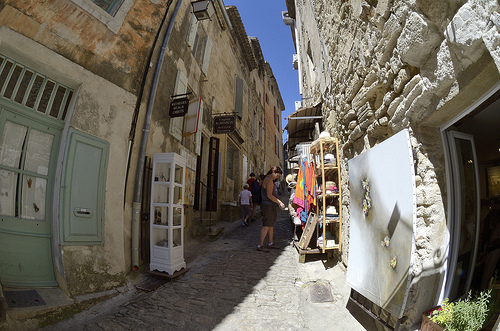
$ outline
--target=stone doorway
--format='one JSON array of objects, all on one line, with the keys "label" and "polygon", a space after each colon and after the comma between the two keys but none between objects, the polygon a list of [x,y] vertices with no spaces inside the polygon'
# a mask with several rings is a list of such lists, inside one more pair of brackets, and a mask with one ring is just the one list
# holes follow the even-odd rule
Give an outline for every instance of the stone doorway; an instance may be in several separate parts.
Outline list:
[{"label": "stone doorway", "polygon": [[472,111],[450,126],[445,132],[448,138],[449,150],[454,149],[449,139],[454,139],[458,142],[456,151],[462,161],[463,165],[458,164],[450,155],[450,165],[455,171],[449,169],[449,173],[456,173],[450,177],[452,202],[455,206],[450,213],[451,224],[450,231],[450,260],[449,269],[445,291],[445,296],[455,299],[466,295],[469,290],[481,290],[486,289],[491,278],[499,268],[500,246],[500,140],[500,88]]}]

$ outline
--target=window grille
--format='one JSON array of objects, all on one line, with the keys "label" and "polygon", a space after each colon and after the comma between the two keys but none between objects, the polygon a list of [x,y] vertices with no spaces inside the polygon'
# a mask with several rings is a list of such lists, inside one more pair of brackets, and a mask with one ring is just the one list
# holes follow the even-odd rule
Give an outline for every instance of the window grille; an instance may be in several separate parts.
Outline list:
[{"label": "window grille", "polygon": [[73,90],[7,57],[0,55],[0,97],[12,101],[25,107],[53,118],[64,121],[73,94]]}]

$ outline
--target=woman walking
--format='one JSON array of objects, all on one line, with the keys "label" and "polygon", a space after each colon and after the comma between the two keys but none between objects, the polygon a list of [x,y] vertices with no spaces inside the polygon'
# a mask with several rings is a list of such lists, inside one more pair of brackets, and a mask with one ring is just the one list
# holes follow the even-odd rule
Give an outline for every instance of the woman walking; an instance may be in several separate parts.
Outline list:
[{"label": "woman walking", "polygon": [[[278,190],[274,182],[279,179],[282,172],[281,168],[277,166],[273,166],[266,175],[262,183],[261,196],[262,196],[261,209],[263,226],[260,232],[259,244],[257,247],[257,251],[269,252],[269,248],[279,248],[273,244],[273,234],[278,212],[278,206],[283,210],[285,207],[283,203],[278,198]],[[267,247],[264,246],[264,242],[267,235],[268,241]]]}]

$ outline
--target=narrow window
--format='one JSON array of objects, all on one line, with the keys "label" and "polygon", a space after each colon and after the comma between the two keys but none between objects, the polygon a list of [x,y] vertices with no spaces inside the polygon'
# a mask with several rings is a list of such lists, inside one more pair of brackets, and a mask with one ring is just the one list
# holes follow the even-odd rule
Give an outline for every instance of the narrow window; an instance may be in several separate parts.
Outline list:
[{"label": "narrow window", "polygon": [[42,113],[46,113],[46,111],[51,100],[52,93],[54,89],[55,85],[55,83],[51,81],[48,80],[45,85],[38,106],[37,110]]},{"label": "narrow window", "polygon": [[192,15],[190,23],[190,27],[189,27],[187,36],[186,40],[188,44],[189,47],[192,47],[195,43],[195,39],[197,35],[198,21],[194,15]]},{"label": "narrow window", "polygon": [[211,52],[213,44],[212,40],[208,37],[207,38],[206,43],[204,57],[203,55],[202,67],[202,71],[207,75],[210,60]]},{"label": "narrow window", "polygon": [[49,114],[51,117],[58,118],[61,106],[63,102],[67,89],[61,86],[58,86],[58,87],[55,94],[54,100],[51,107],[50,114]]},{"label": "narrow window", "polygon": [[235,106],[235,112],[241,119],[243,112],[243,81],[240,77],[236,77],[236,87]]},{"label": "narrow window", "polygon": [[102,9],[104,10],[111,15],[114,16],[119,8],[123,1],[124,0],[90,0],[93,2]]},{"label": "narrow window", "polygon": [[4,93],[4,97],[10,100],[12,96],[16,85],[20,76],[22,72],[22,67],[17,65],[16,65],[9,80],[9,82]]},{"label": "narrow window", "polygon": [[68,110],[71,99],[72,99],[73,91],[69,91],[68,97],[67,97],[63,113],[62,118],[60,119],[64,121]]},{"label": "narrow window", "polygon": [[26,104],[26,106],[33,109],[42,86],[44,79],[41,75],[37,75],[34,81],[29,94]]},{"label": "narrow window", "polygon": [[30,83],[33,76],[33,72],[26,70],[21,80],[21,82],[17,91],[14,101],[21,104],[23,103],[23,99],[28,89]]},{"label": "narrow window", "polygon": [[4,84],[7,79],[13,64],[11,61],[7,61],[0,75],[0,90],[3,88]]},{"label": "narrow window", "polygon": [[237,178],[236,173],[238,172],[239,158],[239,151],[238,149],[232,142],[228,141],[226,155],[226,177],[233,180]]}]

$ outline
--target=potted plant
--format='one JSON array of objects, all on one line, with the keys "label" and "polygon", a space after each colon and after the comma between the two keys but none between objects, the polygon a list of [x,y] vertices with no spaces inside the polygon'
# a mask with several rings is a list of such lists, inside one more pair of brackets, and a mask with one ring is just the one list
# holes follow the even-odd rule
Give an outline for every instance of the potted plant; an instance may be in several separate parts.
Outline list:
[{"label": "potted plant", "polygon": [[480,331],[487,319],[489,308],[489,302],[491,294],[491,290],[481,292],[473,297],[470,291],[466,299],[462,299],[455,302],[450,302],[448,298],[445,299],[440,307],[433,308],[427,313],[423,313],[421,331],[439,331],[443,330],[450,331]]},{"label": "potted plant", "polygon": [[422,314],[422,316],[421,331],[443,331],[445,328],[436,322],[431,320],[430,316],[436,316],[439,312],[443,310],[443,307],[449,301],[446,298],[444,302],[443,300],[443,306],[437,306]]}]

